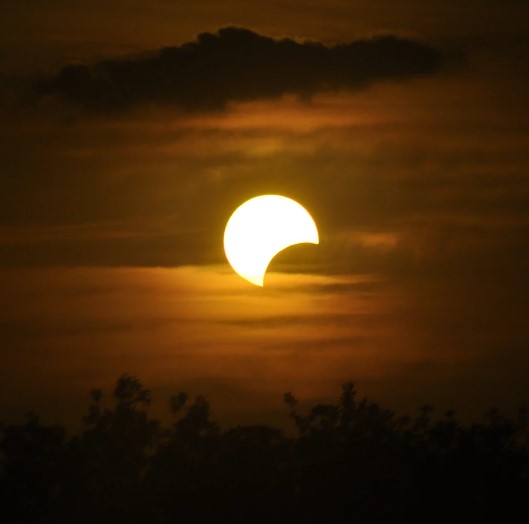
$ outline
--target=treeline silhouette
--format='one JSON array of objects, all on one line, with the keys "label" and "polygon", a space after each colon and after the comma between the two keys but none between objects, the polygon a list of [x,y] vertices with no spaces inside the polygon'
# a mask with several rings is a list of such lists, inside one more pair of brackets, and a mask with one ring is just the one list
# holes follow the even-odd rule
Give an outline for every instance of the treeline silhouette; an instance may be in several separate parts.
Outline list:
[{"label": "treeline silhouette", "polygon": [[130,523],[207,523],[211,522],[368,523],[514,522],[515,515],[526,520],[529,497],[529,414],[521,409],[518,417],[508,418],[491,409],[481,423],[461,424],[452,411],[433,417],[431,406],[423,406],[414,417],[401,417],[367,399],[358,399],[353,383],[344,384],[338,403],[317,405],[302,413],[293,394],[285,394],[284,402],[298,434],[292,438],[281,430],[263,425],[241,426],[223,430],[211,419],[209,403],[202,395],[192,399],[184,392],[170,398],[169,406],[175,421],[167,428],[149,415],[150,393],[136,377],[124,375],[116,381],[113,408],[102,407],[102,391],[93,389],[83,432],[70,437],[63,426],[43,424],[35,414],[28,414],[25,424],[0,427],[0,521],[6,523]]}]

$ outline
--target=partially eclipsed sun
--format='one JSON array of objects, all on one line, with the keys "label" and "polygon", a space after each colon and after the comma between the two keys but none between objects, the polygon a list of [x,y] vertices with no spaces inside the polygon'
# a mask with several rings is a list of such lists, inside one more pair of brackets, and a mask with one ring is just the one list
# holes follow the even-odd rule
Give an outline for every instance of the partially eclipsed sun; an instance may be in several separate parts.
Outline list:
[{"label": "partially eclipsed sun", "polygon": [[319,237],[315,222],[307,210],[294,200],[278,195],[263,195],[248,200],[236,209],[227,223],[224,235],[224,247],[227,259],[236,273],[253,284],[263,286],[264,277],[268,266],[277,253],[290,246],[301,243],[319,244]]}]

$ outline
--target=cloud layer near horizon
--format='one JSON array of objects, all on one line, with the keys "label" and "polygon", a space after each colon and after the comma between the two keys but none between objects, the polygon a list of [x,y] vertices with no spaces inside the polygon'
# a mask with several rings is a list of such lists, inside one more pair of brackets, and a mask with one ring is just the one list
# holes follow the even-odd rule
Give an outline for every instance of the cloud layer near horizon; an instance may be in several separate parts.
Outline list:
[{"label": "cloud layer near horizon", "polygon": [[214,33],[201,33],[196,40],[177,47],[166,47],[156,52],[138,56],[103,60],[93,64],[71,64],[66,66],[54,77],[41,81],[37,87],[39,93],[68,101],[86,110],[98,112],[117,112],[143,105],[171,105],[183,111],[216,110],[225,107],[227,103],[259,99],[278,98],[286,94],[294,94],[304,98],[330,90],[358,90],[378,81],[405,79],[433,73],[440,69],[443,61],[441,52],[430,45],[391,35],[334,46],[327,46],[317,42],[298,42],[287,38],[279,40],[264,36],[245,28],[225,27]]}]

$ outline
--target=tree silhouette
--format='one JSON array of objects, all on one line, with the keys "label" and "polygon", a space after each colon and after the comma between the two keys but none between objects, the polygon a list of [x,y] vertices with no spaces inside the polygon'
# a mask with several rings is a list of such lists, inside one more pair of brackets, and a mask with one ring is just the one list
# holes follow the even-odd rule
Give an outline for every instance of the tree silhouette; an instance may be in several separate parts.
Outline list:
[{"label": "tree silhouette", "polygon": [[115,404],[113,408],[102,408],[103,393],[99,390],[92,390],[88,414],[83,418],[87,428],[80,436],[72,440],[70,447],[73,459],[79,469],[79,478],[71,497],[79,502],[75,506],[83,509],[81,514],[76,514],[77,519],[82,522],[136,522],[142,514],[144,493],[142,487],[142,481],[149,467],[150,461],[158,442],[159,434],[159,422],[149,418],[147,408],[151,401],[150,392],[144,388],[137,378],[123,374],[117,381],[113,394]]},{"label": "tree silhouette", "polygon": [[0,489],[2,500],[2,507],[10,507],[9,517],[14,522],[28,523],[33,522],[54,522],[52,517],[58,513],[58,500],[64,488],[67,477],[67,462],[65,450],[65,429],[59,426],[43,426],[35,413],[27,413],[25,424],[3,427],[0,449],[3,456]]},{"label": "tree silhouette", "polygon": [[336,403],[317,404],[303,413],[293,393],[286,393],[283,400],[298,435],[289,438],[281,430],[263,425],[239,426],[223,430],[211,417],[210,403],[201,395],[191,398],[183,391],[168,399],[174,422],[167,428],[149,416],[150,393],[135,376],[123,375],[116,382],[110,406],[105,406],[103,391],[92,390],[82,433],[69,437],[62,426],[46,426],[31,412],[23,424],[0,426],[0,500],[3,510],[2,522],[31,523],[147,523],[160,524],[177,522],[328,523],[362,522],[385,523],[446,522],[477,523],[492,520],[511,522],[519,511],[524,510],[529,491],[529,413],[523,409],[514,419],[489,409],[482,422],[465,425],[460,423],[452,410],[438,416],[431,406],[422,406],[414,417],[399,416],[366,398],[359,398],[353,383],[345,383]]}]

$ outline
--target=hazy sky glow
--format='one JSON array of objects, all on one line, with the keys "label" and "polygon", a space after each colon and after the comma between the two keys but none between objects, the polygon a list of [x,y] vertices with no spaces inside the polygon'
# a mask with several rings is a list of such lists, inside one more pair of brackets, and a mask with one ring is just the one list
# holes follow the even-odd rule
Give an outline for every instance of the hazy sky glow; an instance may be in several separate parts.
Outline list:
[{"label": "hazy sky glow", "polygon": [[[259,14],[245,14],[239,1],[94,3],[8,1],[0,25],[0,287],[3,299],[0,305],[0,421],[33,407],[60,421],[85,405],[86,392],[93,386],[109,387],[121,372],[137,374],[158,396],[182,389],[213,396],[213,410],[226,420],[280,420],[282,393],[291,389],[306,400],[334,396],[343,380],[356,380],[361,392],[407,411],[428,400],[444,409],[456,403],[471,416],[493,403],[510,408],[529,401],[529,287],[526,273],[529,266],[529,119],[527,59],[529,43],[522,31],[529,19],[525,2],[390,2],[316,2],[274,2]],[[265,289],[253,287],[235,275],[224,259],[222,240],[226,220],[241,201],[262,193],[284,194],[307,206],[319,227],[320,246],[295,246],[273,260]],[[237,25],[253,32],[216,35],[218,28]],[[368,39],[384,32],[395,35],[381,47]],[[284,75],[286,55],[300,70]],[[233,59],[243,66],[226,70]],[[291,45],[271,39],[292,38]]]}]

